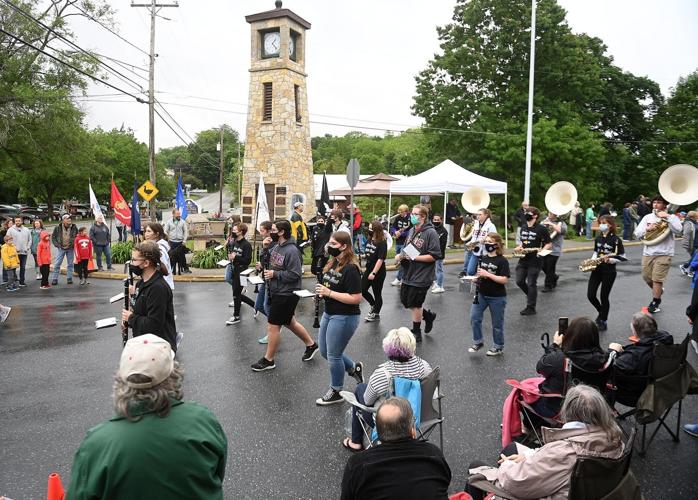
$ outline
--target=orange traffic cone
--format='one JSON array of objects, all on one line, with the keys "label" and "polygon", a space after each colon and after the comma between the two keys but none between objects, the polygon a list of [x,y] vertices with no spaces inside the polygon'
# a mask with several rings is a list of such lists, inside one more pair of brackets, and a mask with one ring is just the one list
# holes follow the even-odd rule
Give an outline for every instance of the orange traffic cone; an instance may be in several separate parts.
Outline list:
[{"label": "orange traffic cone", "polygon": [[649,314],[649,310],[648,306],[645,306],[641,308],[641,313],[645,314]]},{"label": "orange traffic cone", "polygon": [[59,473],[51,473],[48,478],[47,500],[64,500],[65,494],[60,477]]}]

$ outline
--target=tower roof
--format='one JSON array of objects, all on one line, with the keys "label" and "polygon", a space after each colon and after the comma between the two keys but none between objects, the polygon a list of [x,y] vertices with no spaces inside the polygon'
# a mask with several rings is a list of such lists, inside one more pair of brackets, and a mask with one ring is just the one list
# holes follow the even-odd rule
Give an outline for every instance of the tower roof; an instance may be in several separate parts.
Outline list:
[{"label": "tower roof", "polygon": [[245,17],[246,21],[250,23],[278,18],[287,17],[291,19],[306,29],[310,29],[311,25],[310,23],[296,14],[292,10],[282,8],[282,2],[278,0],[275,3],[276,7],[275,9],[255,14],[249,15]]}]

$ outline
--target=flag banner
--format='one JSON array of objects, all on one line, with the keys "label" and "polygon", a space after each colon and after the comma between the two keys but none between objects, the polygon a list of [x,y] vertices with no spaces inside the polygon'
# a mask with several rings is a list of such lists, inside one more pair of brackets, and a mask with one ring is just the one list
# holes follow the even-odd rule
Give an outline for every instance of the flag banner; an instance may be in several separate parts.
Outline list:
[{"label": "flag banner", "polygon": [[177,189],[176,196],[176,207],[180,212],[182,220],[186,220],[188,213],[187,206],[184,194],[181,174],[178,179]]},{"label": "flag banner", "polygon": [[131,226],[131,210],[121,194],[113,180],[112,179],[111,188],[111,206],[114,212],[114,217],[127,226]]},{"label": "flag banner", "polygon": [[323,178],[321,194],[320,199],[316,201],[318,213],[327,216],[331,210],[331,203],[326,176],[323,172]]},{"label": "flag banner", "polygon": [[93,190],[90,183],[88,183],[89,192],[90,206],[96,221],[99,218],[104,218],[101,208],[97,200]]},{"label": "flag banner", "polygon": [[134,179],[134,184],[132,201],[131,212],[131,231],[132,235],[136,236],[141,234],[141,223],[139,210],[138,205],[138,186],[136,181]]},{"label": "flag banner", "polygon": [[263,180],[263,176],[261,173],[258,188],[256,210],[256,227],[259,232],[261,223],[270,219],[269,207],[267,202],[266,195],[265,186]]}]

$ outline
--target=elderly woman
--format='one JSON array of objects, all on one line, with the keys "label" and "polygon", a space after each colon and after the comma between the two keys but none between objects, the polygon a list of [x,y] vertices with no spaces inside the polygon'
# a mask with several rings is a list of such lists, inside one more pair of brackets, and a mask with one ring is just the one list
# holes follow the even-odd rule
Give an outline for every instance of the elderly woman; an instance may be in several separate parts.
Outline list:
[{"label": "elderly woman", "polygon": [[[415,355],[416,347],[415,337],[407,327],[401,327],[389,331],[383,341],[383,348],[388,360],[380,365],[372,374],[367,384],[363,383],[357,385],[355,392],[358,402],[367,406],[373,406],[382,397],[386,395],[390,386],[390,378],[399,377],[414,380],[420,380],[427,376],[432,370],[428,362]],[[358,417],[356,408],[354,408],[352,418],[352,436],[344,439],[342,443],[344,447],[353,452],[361,451],[363,447],[363,432]],[[364,412],[362,417],[373,426],[373,417],[370,413]]]},{"label": "elderly woman", "polygon": [[[604,398],[595,388],[581,384],[569,389],[561,413],[564,424],[561,429],[543,428],[544,447],[534,450],[514,442],[505,448],[500,455],[498,468],[486,466],[481,462],[471,463],[469,472],[483,475],[491,485],[507,494],[506,498],[537,498],[568,499],[572,472],[578,457],[587,456],[615,459],[622,455],[624,447],[621,437],[621,431],[614,419],[610,408]],[[476,500],[483,499],[487,484],[480,476],[471,476],[465,490]]]}]

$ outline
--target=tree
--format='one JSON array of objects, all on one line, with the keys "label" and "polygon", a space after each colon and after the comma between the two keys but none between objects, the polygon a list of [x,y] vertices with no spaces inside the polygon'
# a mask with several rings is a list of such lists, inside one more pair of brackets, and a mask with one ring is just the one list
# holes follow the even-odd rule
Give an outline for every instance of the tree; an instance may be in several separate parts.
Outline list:
[{"label": "tree", "polygon": [[[219,185],[220,163],[220,153],[217,149],[217,145],[220,141],[220,129],[209,129],[197,133],[194,142],[187,146],[191,169],[191,174],[202,182],[201,187],[211,190],[217,190]],[[224,175],[232,169],[233,164],[237,164],[239,141],[239,133],[227,125],[223,125],[224,132],[223,137],[224,159]]]}]

